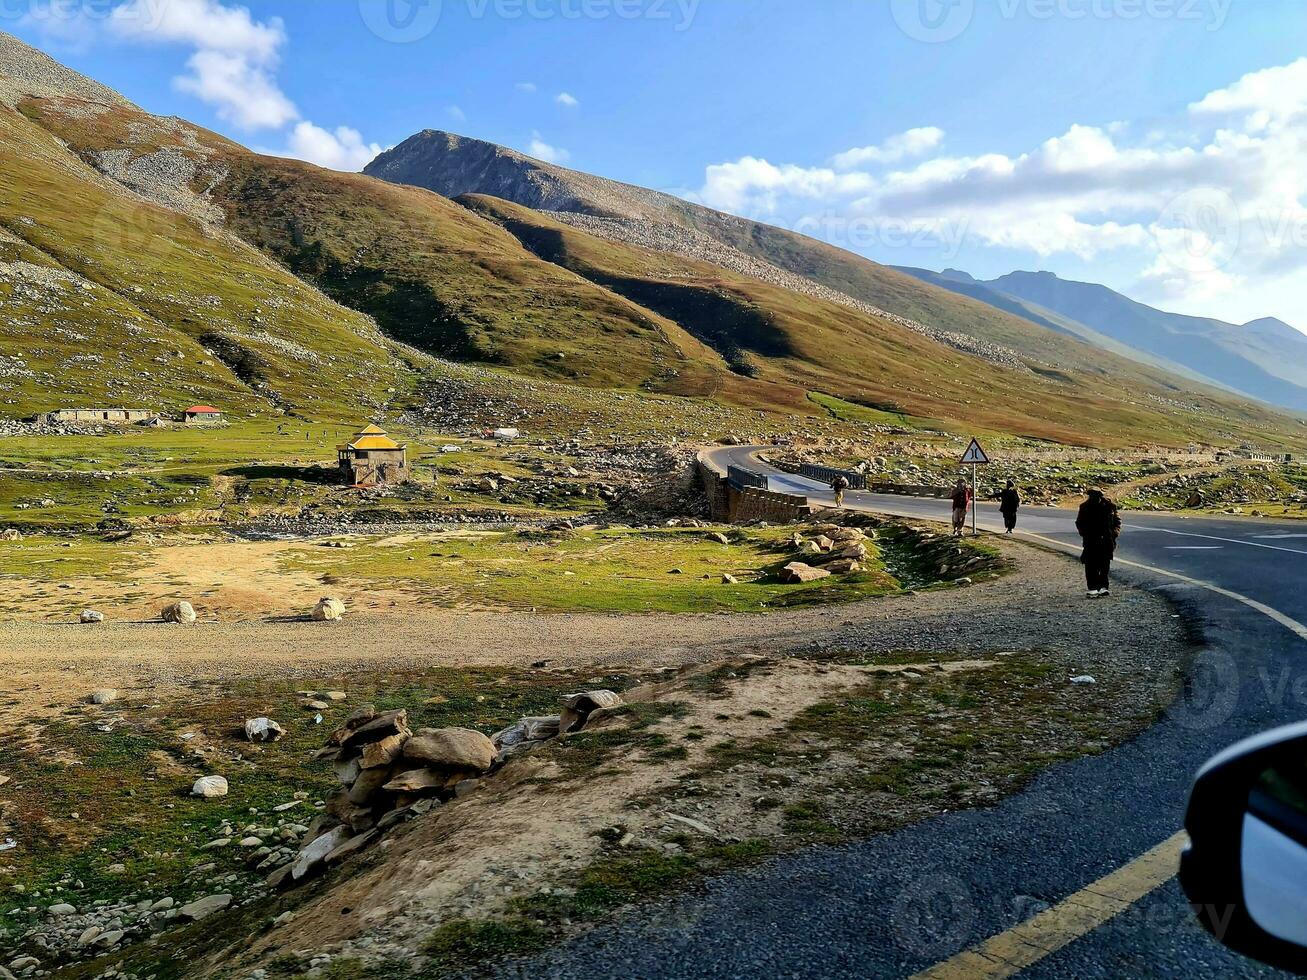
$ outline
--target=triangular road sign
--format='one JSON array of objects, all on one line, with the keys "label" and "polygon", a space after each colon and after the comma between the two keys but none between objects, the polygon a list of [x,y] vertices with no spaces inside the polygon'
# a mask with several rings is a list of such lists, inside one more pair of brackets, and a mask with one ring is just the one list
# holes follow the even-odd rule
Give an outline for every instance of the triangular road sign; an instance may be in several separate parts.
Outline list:
[{"label": "triangular road sign", "polygon": [[973,438],[968,448],[960,461],[963,464],[989,464],[991,461],[976,439]]}]

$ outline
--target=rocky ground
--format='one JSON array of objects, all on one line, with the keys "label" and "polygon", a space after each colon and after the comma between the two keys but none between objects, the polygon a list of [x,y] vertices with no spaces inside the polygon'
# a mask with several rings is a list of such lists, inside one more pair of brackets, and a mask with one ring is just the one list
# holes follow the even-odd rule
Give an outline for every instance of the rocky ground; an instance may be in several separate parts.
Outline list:
[{"label": "rocky ground", "polygon": [[[182,752],[162,755],[147,777],[185,798],[199,774],[225,775],[238,803],[262,769],[283,781],[216,823],[204,816],[223,801],[187,803],[193,823],[179,877],[150,886],[149,856],[119,842],[89,867],[8,895],[10,971],[43,976],[53,963],[103,956],[91,975],[113,964],[126,976],[158,975],[159,955],[208,956],[234,936],[250,956],[240,970],[212,961],[226,976],[293,975],[334,968],[351,977],[394,955],[433,965],[483,955],[483,930],[504,928],[529,948],[642,896],[791,847],[876,832],[948,807],[985,805],[1055,758],[1097,751],[1136,730],[1166,698],[1187,648],[1181,628],[1161,598],[1127,589],[1109,604],[1078,601],[1078,568],[1061,557],[1003,541],[1018,570],[985,583],[844,606],[755,616],[645,616],[636,631],[624,617],[458,614],[347,615],[342,621],[73,627],[6,626],[0,637],[0,662],[11,682],[0,725],[54,751],[94,752],[95,739],[171,738]],[[417,710],[426,720],[496,732],[517,704],[538,715],[589,680],[614,687],[635,710],[590,733],[547,744],[457,798],[390,830],[310,887],[273,894],[263,878],[295,861],[329,802],[323,774],[300,768],[327,732],[310,724],[314,710],[334,725],[366,697]],[[241,723],[260,709],[286,724],[288,741],[242,749]],[[29,773],[11,768],[0,798],[6,819],[32,792]],[[449,677],[413,683],[414,672],[509,669],[514,675],[483,674],[467,695]],[[58,814],[58,833],[95,834],[85,820],[107,819],[93,792],[80,806],[82,822]],[[976,754],[958,740],[979,729],[1002,751]],[[11,859],[25,855],[31,828],[10,825]],[[107,688],[116,694],[105,706],[76,707]],[[157,790],[134,784],[143,808]]]}]

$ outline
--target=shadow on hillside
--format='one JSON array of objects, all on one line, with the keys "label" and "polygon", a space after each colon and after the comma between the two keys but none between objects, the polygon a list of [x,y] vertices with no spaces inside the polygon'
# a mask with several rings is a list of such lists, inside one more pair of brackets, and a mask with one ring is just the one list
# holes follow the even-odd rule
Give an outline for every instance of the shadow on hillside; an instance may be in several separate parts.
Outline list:
[{"label": "shadow on hillside", "polygon": [[257,464],[230,468],[221,472],[221,476],[242,478],[248,480],[283,480],[325,485],[340,484],[340,479],[338,469],[321,466],[302,466],[267,464]]}]

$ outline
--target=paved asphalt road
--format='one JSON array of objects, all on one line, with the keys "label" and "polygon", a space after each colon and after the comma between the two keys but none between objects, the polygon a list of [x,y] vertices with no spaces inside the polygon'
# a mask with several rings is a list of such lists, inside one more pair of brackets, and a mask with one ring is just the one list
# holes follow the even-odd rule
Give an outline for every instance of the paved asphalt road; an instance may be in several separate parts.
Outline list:
[{"label": "paved asphalt road", "polygon": [[[1002,932],[1134,860],[1180,830],[1191,775],[1205,759],[1239,738],[1307,717],[1307,642],[1263,613],[1233,598],[1153,572],[1117,565],[1116,577],[1166,592],[1202,632],[1205,643],[1177,706],[1142,736],[1108,753],[1057,766],[996,807],[947,814],[890,834],[839,848],[814,848],[708,884],[704,891],[638,909],[616,922],[535,958],[502,966],[502,975],[527,977],[722,978],[764,977],[829,978],[906,977]],[[1220,586],[1307,623],[1307,523],[1206,519],[1127,513],[1118,557]],[[1192,920],[1174,879],[1117,918],[1060,949],[1020,974],[1024,977],[1268,977],[1280,974],[1219,948]],[[862,509],[946,521],[948,502],[850,493],[845,503]],[[1023,530],[1075,545],[1072,511],[1032,507],[1020,515]],[[824,497],[819,484],[770,471],[774,488]],[[762,470],[746,447],[715,450],[715,458]],[[982,527],[999,527],[997,510],[981,506]]]}]

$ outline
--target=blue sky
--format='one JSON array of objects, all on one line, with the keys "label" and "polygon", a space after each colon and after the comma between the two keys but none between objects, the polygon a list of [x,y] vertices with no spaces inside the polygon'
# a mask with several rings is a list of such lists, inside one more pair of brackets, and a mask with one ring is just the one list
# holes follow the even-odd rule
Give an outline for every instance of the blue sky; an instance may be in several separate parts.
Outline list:
[{"label": "blue sky", "polygon": [[1273,314],[1307,329],[1307,213],[1302,158],[1307,139],[1307,5],[1299,0],[437,0],[308,0],[239,4],[225,0],[0,0],[0,29],[10,30],[157,113],[181,115],[254,147],[349,170],[422,128],[442,128],[510,145],[590,172],[681,194],[711,205],[809,232],[884,262],[933,268],[960,267],[982,278],[1034,267],[1107,284],[1162,307],[1237,320]]}]

